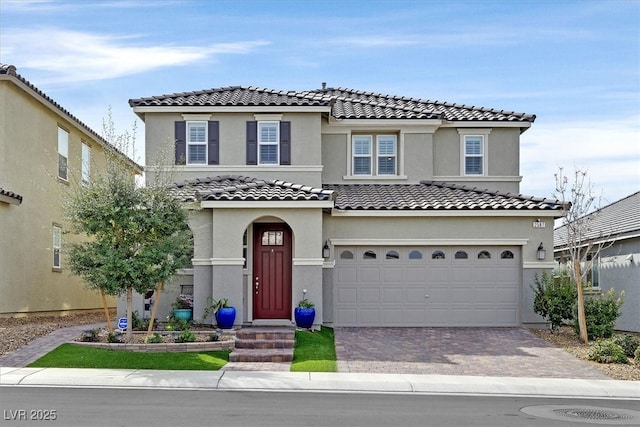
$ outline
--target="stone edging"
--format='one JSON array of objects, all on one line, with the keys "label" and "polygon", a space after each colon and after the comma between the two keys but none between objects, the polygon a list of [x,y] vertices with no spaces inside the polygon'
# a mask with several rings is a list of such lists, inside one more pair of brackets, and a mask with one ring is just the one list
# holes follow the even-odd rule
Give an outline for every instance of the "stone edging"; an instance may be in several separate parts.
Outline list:
[{"label": "stone edging", "polygon": [[231,350],[235,348],[235,340],[227,340],[212,342],[169,343],[143,344],[128,344],[114,343],[92,342],[86,342],[72,341],[69,343],[89,347],[107,349],[121,351],[146,352],[192,352],[226,350]]}]

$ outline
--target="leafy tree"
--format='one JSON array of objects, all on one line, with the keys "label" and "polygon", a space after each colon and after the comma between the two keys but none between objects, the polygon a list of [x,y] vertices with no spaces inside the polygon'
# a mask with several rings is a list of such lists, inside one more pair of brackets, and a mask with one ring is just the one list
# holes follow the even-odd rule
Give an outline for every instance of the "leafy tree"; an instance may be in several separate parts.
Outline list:
[{"label": "leafy tree", "polygon": [[[69,263],[72,273],[83,277],[90,288],[99,290],[109,295],[118,296],[126,294],[128,325],[132,325],[132,292],[144,293],[169,279],[179,269],[189,265],[192,245],[191,233],[188,227],[186,212],[177,200],[173,198],[164,182],[155,182],[146,187],[136,185],[131,162],[124,155],[133,139],[126,133],[116,137],[110,115],[104,138],[113,145],[106,148],[106,172],[92,177],[90,185],[79,187],[69,195],[66,205],[67,217],[74,233],[86,235],[87,240],[69,245]],[[132,327],[128,327],[126,339],[131,340]]]},{"label": "leafy tree", "polygon": [[554,195],[563,205],[563,225],[556,230],[556,236],[560,238],[563,249],[563,257],[568,262],[571,276],[576,285],[577,293],[577,318],[579,335],[584,342],[588,344],[588,337],[585,314],[585,304],[583,286],[587,281],[587,276],[592,269],[594,260],[597,260],[600,252],[613,243],[605,241],[608,236],[594,230],[593,224],[599,214],[600,203],[601,199],[594,194],[592,184],[584,170],[575,169],[572,181],[565,175],[562,168],[555,174],[556,188]]}]

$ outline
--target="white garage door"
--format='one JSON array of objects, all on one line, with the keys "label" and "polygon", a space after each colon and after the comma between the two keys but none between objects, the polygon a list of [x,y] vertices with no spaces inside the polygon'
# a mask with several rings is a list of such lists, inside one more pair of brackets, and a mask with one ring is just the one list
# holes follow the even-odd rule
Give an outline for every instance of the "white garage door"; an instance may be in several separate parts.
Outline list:
[{"label": "white garage door", "polygon": [[519,317],[521,272],[520,249],[516,247],[486,247],[337,247],[336,255],[334,299],[335,303],[335,325],[340,326],[515,326],[520,324]]}]

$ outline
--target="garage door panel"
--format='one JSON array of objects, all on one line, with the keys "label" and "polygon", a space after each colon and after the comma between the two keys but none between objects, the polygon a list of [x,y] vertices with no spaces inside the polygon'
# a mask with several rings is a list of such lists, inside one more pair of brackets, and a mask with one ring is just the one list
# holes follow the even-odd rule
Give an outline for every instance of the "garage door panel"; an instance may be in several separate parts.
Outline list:
[{"label": "garage door panel", "polygon": [[[356,255],[350,259],[336,258],[335,318],[337,326],[514,326],[519,324],[519,310],[521,273],[520,248],[514,247],[413,247],[409,248],[385,247],[371,247],[347,248]],[[454,254],[461,250],[467,251],[467,259],[455,259]],[[504,259],[499,256],[505,250],[511,251],[515,257]],[[386,258],[386,253],[391,253],[394,258]],[[372,259],[372,252],[376,254],[376,258]],[[435,252],[437,259],[431,257]]]}]

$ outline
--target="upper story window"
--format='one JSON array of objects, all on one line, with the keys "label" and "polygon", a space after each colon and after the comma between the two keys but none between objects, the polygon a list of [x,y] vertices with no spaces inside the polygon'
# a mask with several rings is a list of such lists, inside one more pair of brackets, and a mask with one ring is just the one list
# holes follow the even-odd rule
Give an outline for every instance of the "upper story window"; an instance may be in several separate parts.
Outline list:
[{"label": "upper story window", "polygon": [[83,142],[82,145],[82,153],[81,151],[82,159],[81,157],[82,165],[82,185],[89,185],[90,181],[91,156],[91,151],[89,145]]},{"label": "upper story window", "polygon": [[68,155],[69,133],[65,130],[59,127],[58,128],[58,177],[64,180],[68,180]]},{"label": "upper story window", "polygon": [[187,139],[187,164],[207,164],[207,122],[187,122],[187,131],[186,135]]},{"label": "upper story window", "polygon": [[487,176],[487,146],[488,136],[491,131],[490,129],[458,129],[461,139],[461,175],[466,176]]},{"label": "upper story window", "polygon": [[258,138],[259,164],[264,165],[268,165],[279,164],[279,143],[280,139],[279,134],[279,122],[272,121],[274,122],[258,122]]},{"label": "upper story window", "polygon": [[291,121],[280,121],[281,115],[266,114],[268,115],[255,114],[255,116],[258,120],[247,122],[246,149],[246,165],[291,165]]},{"label": "upper story window", "polygon": [[382,135],[352,135],[352,174],[358,176],[393,176],[397,175],[398,163],[398,152],[397,135],[380,134]]},{"label": "upper story window", "polygon": [[54,269],[61,269],[61,259],[62,237],[62,228],[58,225],[54,224],[52,230],[52,234],[53,240],[52,244],[53,254],[53,265],[52,265]]}]

